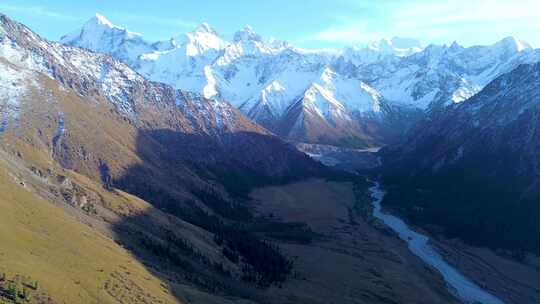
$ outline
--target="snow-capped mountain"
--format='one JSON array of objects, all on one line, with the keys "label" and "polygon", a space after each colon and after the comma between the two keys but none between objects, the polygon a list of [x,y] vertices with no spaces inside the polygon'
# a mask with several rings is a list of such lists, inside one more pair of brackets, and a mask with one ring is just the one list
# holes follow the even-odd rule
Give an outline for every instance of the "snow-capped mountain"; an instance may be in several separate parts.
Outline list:
[{"label": "snow-capped mountain", "polygon": [[458,103],[472,96],[496,77],[513,69],[523,63],[532,63],[540,60],[540,51],[533,49],[526,44],[512,37],[508,37],[490,46],[476,46],[465,48],[454,42],[451,46],[443,46],[431,45],[422,51],[398,60],[383,61],[363,66],[351,61],[349,68],[353,70],[355,75],[363,77],[387,99],[419,108],[430,110],[435,107],[452,103]]},{"label": "snow-capped mountain", "polygon": [[81,29],[62,37],[59,41],[66,44],[75,44],[81,47],[103,53],[108,53],[121,60],[131,65],[136,63],[139,55],[153,51],[157,46],[153,46],[142,39],[140,34],[129,31],[126,29],[113,24],[102,15],[97,14],[85,23]]},{"label": "snow-capped mountain", "polygon": [[152,75],[151,79],[173,85],[178,88],[194,92],[202,93],[206,97],[212,97],[214,94],[212,84],[212,71],[205,67],[209,66],[222,54],[225,47],[225,43],[213,29],[207,24],[201,24],[197,29],[182,36],[175,37],[171,39],[171,48],[156,50],[152,52],[141,54],[138,62],[135,68],[141,73],[147,76]]},{"label": "snow-capped mountain", "polygon": [[[421,51],[423,48],[422,44],[417,39],[407,38],[395,37],[391,39],[383,39],[371,43],[363,50],[370,50],[383,55],[394,55],[399,57],[403,57],[408,56]],[[359,49],[360,52],[363,49]]]},{"label": "snow-capped mountain", "polygon": [[[109,125],[111,119],[132,130],[130,136],[139,132],[157,133],[158,140],[186,140],[172,146],[178,149],[190,149],[178,154],[192,161],[206,164],[234,162],[237,167],[248,168],[252,167],[271,175],[280,175],[286,171],[292,171],[290,164],[303,163],[309,168],[317,168],[306,156],[282,141],[262,127],[246,117],[236,108],[224,101],[207,99],[198,94],[177,89],[166,84],[149,81],[125,64],[108,55],[49,41],[42,38],[23,25],[13,21],[0,13],[0,91],[0,134],[7,130],[21,130],[21,125],[29,126],[27,122],[21,123],[24,117],[43,106],[54,113],[38,119],[36,129],[50,124],[49,120],[54,119],[57,138],[65,138],[61,149],[78,149],[76,144],[85,145],[87,150],[96,148],[89,142],[67,143],[77,133],[69,127],[81,128],[82,122],[77,121],[76,116],[84,115],[69,101],[78,96],[95,111],[114,113],[104,118],[104,124]],[[69,151],[69,161],[72,165],[82,154]],[[52,92],[65,92],[66,97],[49,98]],[[97,18],[98,24],[116,31],[109,23]],[[291,163],[284,159],[290,156],[297,159]],[[109,129],[103,134],[115,134],[115,129]],[[89,167],[88,154],[85,159],[85,170]],[[197,45],[200,52],[205,52],[205,46]],[[93,163],[97,168],[101,160],[96,158]],[[212,35],[209,30],[202,35]],[[252,148],[258,152],[247,152]],[[92,130],[100,135],[102,131]],[[58,140],[52,140],[55,147]],[[124,157],[116,154],[117,159]],[[271,164],[266,161],[277,162]]]},{"label": "snow-capped mountain", "polygon": [[[463,47],[456,43],[449,46],[431,45],[425,48],[415,39],[401,38],[383,39],[361,48],[355,47],[338,51],[308,50],[297,48],[285,42],[265,40],[248,26],[234,34],[232,40],[226,40],[206,23],[189,33],[163,42],[147,43],[140,37],[129,39],[133,34],[98,16],[85,24],[82,29],[61,39],[62,43],[108,53],[128,63],[137,71],[150,79],[172,85],[178,88],[199,93],[210,99],[227,100],[250,117],[284,138],[302,141],[332,144],[352,143],[358,146],[381,145],[393,140],[380,135],[383,128],[392,128],[386,117],[410,117],[410,113],[419,110],[429,112],[469,98],[497,76],[509,71],[522,63],[530,63],[540,60],[540,52],[532,48],[526,43],[510,37],[489,46]],[[135,45],[128,51],[123,47],[131,43]],[[404,115],[393,112],[406,111]]]}]

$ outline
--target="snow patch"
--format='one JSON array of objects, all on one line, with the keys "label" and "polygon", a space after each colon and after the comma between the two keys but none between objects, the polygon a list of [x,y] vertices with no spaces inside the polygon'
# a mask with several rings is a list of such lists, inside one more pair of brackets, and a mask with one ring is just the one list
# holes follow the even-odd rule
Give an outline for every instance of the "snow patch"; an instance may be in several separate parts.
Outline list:
[{"label": "snow patch", "polygon": [[216,96],[218,93],[216,89],[216,81],[213,75],[213,74],[212,70],[210,66],[206,66],[205,68],[204,66],[204,74],[207,80],[207,83],[203,89],[203,96],[206,98],[210,99]]},{"label": "snow patch", "polygon": [[14,119],[18,119],[21,106],[21,98],[27,93],[29,86],[34,85],[35,87],[35,82],[29,73],[12,67],[8,64],[4,63],[0,60],[0,133],[5,131],[8,127],[9,122]]},{"label": "snow patch", "polygon": [[403,38],[395,37],[391,39],[382,39],[378,41],[370,43],[366,49],[372,50],[386,55],[394,55],[400,57],[404,57],[409,56],[415,53],[422,51],[423,48],[421,44],[418,40],[410,38]]}]

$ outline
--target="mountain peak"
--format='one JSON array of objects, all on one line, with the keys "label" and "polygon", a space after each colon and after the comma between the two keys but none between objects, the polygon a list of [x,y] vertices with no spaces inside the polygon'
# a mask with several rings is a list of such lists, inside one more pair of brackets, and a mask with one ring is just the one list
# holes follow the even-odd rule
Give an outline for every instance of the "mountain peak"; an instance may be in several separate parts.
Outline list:
[{"label": "mountain peak", "polygon": [[96,13],[93,17],[88,20],[82,27],[67,35],[61,37],[59,42],[69,45],[93,50],[98,52],[114,54],[119,52],[117,58],[126,63],[133,64],[141,53],[155,50],[150,44],[143,40],[142,35],[138,33],[132,32],[122,27],[116,26],[103,15]]},{"label": "mountain peak", "polygon": [[407,56],[422,50],[422,45],[418,40],[411,38],[392,37],[392,39],[384,38],[380,40],[372,42],[368,45],[368,49],[380,52],[384,54],[390,54],[395,55],[401,57]]},{"label": "mountain peak", "polygon": [[180,45],[185,45],[187,49],[186,48],[186,53],[190,56],[197,56],[202,54],[208,51],[212,51],[212,52],[223,49],[225,45],[225,42],[215,30],[207,23],[203,22],[193,31],[179,36],[175,38],[176,42]]},{"label": "mountain peak", "polygon": [[449,46],[449,50],[459,50],[464,48],[456,41],[453,41],[453,43]]},{"label": "mountain peak", "polygon": [[101,25],[111,28],[113,28],[117,27],[104,16],[102,14],[98,13],[96,13],[94,17],[89,20],[91,22]]},{"label": "mountain peak", "polygon": [[[116,31],[120,31],[124,32],[126,36],[130,38],[141,37],[142,35],[138,33],[132,32],[123,27],[115,25],[108,19],[104,15],[97,13],[86,22],[80,30],[81,31],[89,33],[105,32]],[[66,36],[61,38],[62,39],[66,38]]]},{"label": "mountain peak", "polygon": [[372,46],[373,46],[380,49],[392,48],[393,47],[392,42],[391,40],[387,38],[382,38],[384,39],[380,39],[380,40],[373,43],[372,42]]},{"label": "mountain peak", "polygon": [[206,22],[202,22],[194,31],[194,33],[205,33],[217,35],[217,32]]},{"label": "mountain peak", "polygon": [[235,42],[251,40],[257,41],[261,41],[262,39],[259,35],[255,33],[252,27],[248,25],[247,25],[242,29],[240,30],[235,33],[233,39]]},{"label": "mountain peak", "polygon": [[418,48],[422,48],[422,45],[420,41],[416,39],[412,38],[402,37],[394,37],[390,40],[393,46],[393,47],[403,49]]},{"label": "mountain peak", "polygon": [[512,36],[509,36],[504,38],[500,41],[494,44],[496,45],[512,49],[518,52],[520,52],[527,49],[531,49],[532,47],[531,45],[524,41],[518,39]]},{"label": "mountain peak", "polygon": [[252,35],[255,35],[255,33],[253,29],[250,25],[248,25],[244,26],[240,31],[237,32],[241,32]]}]

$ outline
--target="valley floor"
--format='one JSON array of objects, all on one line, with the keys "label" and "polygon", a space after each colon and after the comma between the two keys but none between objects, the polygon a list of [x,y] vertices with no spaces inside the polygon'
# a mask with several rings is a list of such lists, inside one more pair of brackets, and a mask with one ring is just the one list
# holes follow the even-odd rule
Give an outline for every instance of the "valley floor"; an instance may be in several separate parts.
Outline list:
[{"label": "valley floor", "polygon": [[[364,195],[365,187],[354,187],[353,183],[333,182],[313,179],[282,186],[266,187],[253,191],[251,196],[257,203],[258,214],[280,220],[306,223],[321,236],[309,244],[281,243],[287,254],[295,258],[295,276],[280,288],[274,287],[270,293],[276,297],[275,303],[448,303],[460,302],[447,292],[446,284],[438,272],[432,269],[410,252],[405,243],[390,229],[370,216],[370,198]],[[507,303],[540,303],[540,259],[529,255],[523,262],[507,258],[488,249],[469,246],[457,240],[452,240],[420,230],[430,237],[430,242],[439,252],[447,262],[480,287],[491,291]]]},{"label": "valley floor", "polygon": [[369,202],[369,197],[356,197],[353,183],[333,182],[313,179],[283,186],[262,188],[255,191],[250,195],[257,201],[257,212],[261,215],[270,216],[286,221],[305,222],[317,233],[321,236],[309,244],[280,243],[288,255],[295,257],[295,276],[284,284],[282,288],[274,287],[268,292],[276,298],[274,303],[458,303],[447,291],[443,281],[439,274],[424,265],[422,261],[408,251],[406,245],[390,232],[377,224],[364,219],[360,214]]},{"label": "valley floor", "polygon": [[[428,238],[428,246],[434,247],[443,260],[478,287],[501,299],[505,303],[513,303],[517,304],[528,303],[540,303],[540,260],[536,255],[526,254],[522,260],[517,260],[505,251],[496,251],[486,248],[470,246],[458,239],[450,239],[439,233],[433,232],[441,230],[433,227],[432,231],[413,226],[413,230]],[[495,303],[494,299],[485,303]]]},{"label": "valley floor", "polygon": [[[540,303],[540,258],[531,254],[527,255],[524,260],[518,261],[503,252],[496,252],[487,248],[481,248],[470,246],[456,239],[449,239],[439,233],[429,232],[414,226],[414,229],[429,237],[431,243],[449,264],[476,284],[481,287],[492,291],[506,303]],[[344,156],[331,166],[339,166],[351,169],[370,169],[366,164],[371,164],[376,157],[366,153],[343,154],[335,147],[334,150],[324,149],[315,150],[325,157],[338,155]],[[303,145],[302,147],[309,152],[313,152],[314,145]],[[351,166],[356,158],[362,160],[359,167]]]},{"label": "valley floor", "polygon": [[[306,223],[315,235],[311,242],[277,240],[286,255],[294,260],[293,273],[285,283],[253,291],[253,303],[459,303],[448,291],[442,277],[409,251],[405,243],[383,224],[371,217],[371,198],[367,190],[369,185],[361,180],[351,182],[310,179],[284,185],[259,188],[251,192],[251,202],[256,214],[272,221]],[[38,282],[40,287],[33,292],[33,303],[63,303],[240,303],[238,298],[210,294],[181,281],[169,280],[157,262],[152,266],[145,264],[146,260],[134,255],[131,249],[114,240],[114,236],[106,226],[108,221],[87,221],[70,207],[55,204],[35,195],[38,188],[29,171],[8,169],[17,163],[8,161],[16,156],[3,155],[5,162],[0,163],[0,272],[7,275],[7,281],[0,276],[0,293],[14,280],[19,280],[21,290]],[[436,236],[436,245],[446,260],[479,285],[493,291],[507,303],[538,303],[540,298],[540,263],[534,259],[527,259],[526,264],[506,259],[486,249],[474,248]],[[152,209],[148,204],[127,194],[116,192],[117,197],[97,187],[99,193],[108,201],[119,204],[136,213]],[[90,181],[72,174],[74,180],[91,188]],[[10,171],[29,172],[20,176],[12,175]],[[154,211],[160,222],[166,219]],[[187,235],[201,232],[195,231],[182,231]]]},{"label": "valley floor", "polygon": [[488,287],[492,290],[507,303],[540,303],[540,258],[530,255],[526,257],[524,261],[517,261],[509,257],[507,258],[489,249],[470,246],[458,240],[451,240],[439,235],[432,237],[432,242],[443,256],[445,260],[481,287]]}]

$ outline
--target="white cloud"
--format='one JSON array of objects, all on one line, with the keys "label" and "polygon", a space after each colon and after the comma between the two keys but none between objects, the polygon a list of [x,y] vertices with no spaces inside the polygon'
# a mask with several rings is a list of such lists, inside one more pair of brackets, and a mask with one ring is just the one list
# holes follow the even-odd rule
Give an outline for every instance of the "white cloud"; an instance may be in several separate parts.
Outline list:
[{"label": "white cloud", "polygon": [[450,43],[455,40],[466,45],[491,43],[504,37],[512,35],[530,42],[534,45],[540,43],[540,38],[537,34],[540,30],[540,0],[456,0],[452,1],[408,0],[406,1],[374,1],[371,6],[373,14],[364,16],[360,21],[351,16],[334,19],[341,23],[322,30],[310,36],[306,41],[310,41],[351,45],[397,36],[418,38],[426,42],[445,43]]},{"label": "white cloud", "polygon": [[418,19],[430,24],[448,24],[458,22],[470,22],[493,21],[527,18],[536,18],[540,17],[540,2],[537,0],[516,0],[512,1],[502,0],[481,0],[471,1],[459,0],[461,1],[443,2],[408,2],[404,5],[395,11],[394,17],[400,20],[411,20]]},{"label": "white cloud", "polygon": [[336,42],[357,42],[362,40],[362,34],[359,30],[343,28],[342,29],[334,28],[330,28],[320,32],[316,34],[311,39],[319,41]]},{"label": "white cloud", "polygon": [[330,27],[307,37],[304,41],[314,41],[332,43],[348,44],[351,45],[371,42],[380,38],[383,37],[381,33],[371,30],[366,30],[369,28],[367,23],[358,21],[352,22],[340,26]]},{"label": "white cloud", "polygon": [[[188,29],[194,29],[197,25],[195,22],[187,21],[180,18],[165,17],[150,15],[138,14],[134,14],[127,12],[112,12],[111,14],[107,14],[107,18],[111,17],[112,22],[124,27],[127,24],[135,25],[140,31],[151,27],[154,31],[157,28],[161,29],[162,35],[154,38],[165,39],[169,39],[172,32],[175,35],[179,34]],[[71,13],[66,14],[62,12],[52,10],[48,7],[32,5],[25,5],[0,3],[0,12],[12,15],[21,15],[29,18],[40,17],[50,20],[57,20],[75,23],[82,23],[91,18],[94,14],[75,15]]]},{"label": "white cloud", "polygon": [[80,20],[82,19],[71,14],[65,14],[53,11],[41,6],[28,6],[18,5],[0,4],[0,10],[9,13],[18,13],[32,16],[36,16],[53,18],[65,20]]},{"label": "white cloud", "polygon": [[522,0],[507,1],[497,0],[480,0],[474,1],[464,0],[449,2],[406,2],[397,7],[390,16],[393,26],[392,31],[399,35],[406,33],[414,33],[430,39],[449,41],[453,40],[464,41],[469,44],[492,42],[505,36],[514,35],[535,42],[537,35],[531,36],[531,32],[538,29],[540,14],[540,1]]},{"label": "white cloud", "polygon": [[[193,22],[183,20],[179,18],[161,17],[149,15],[140,15],[128,13],[114,13],[110,15],[121,21],[134,22],[146,25],[151,25],[176,28],[182,28],[182,29],[195,27],[197,24]],[[13,14],[13,13],[17,13],[32,16],[37,16],[60,19],[74,21],[82,21],[91,17],[92,16],[76,16],[72,14],[67,14],[51,10],[42,6],[26,6],[22,5],[0,4],[0,11]]]},{"label": "white cloud", "polygon": [[134,22],[145,25],[152,25],[156,26],[169,27],[173,30],[176,28],[184,29],[188,28],[190,29],[196,27],[197,23],[185,20],[178,18],[160,17],[147,15],[141,15],[120,13],[113,15],[114,17],[127,22]]}]

